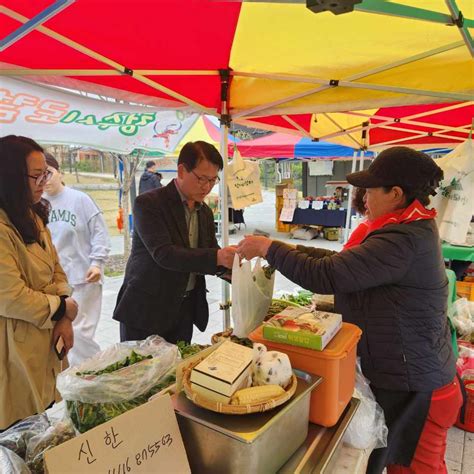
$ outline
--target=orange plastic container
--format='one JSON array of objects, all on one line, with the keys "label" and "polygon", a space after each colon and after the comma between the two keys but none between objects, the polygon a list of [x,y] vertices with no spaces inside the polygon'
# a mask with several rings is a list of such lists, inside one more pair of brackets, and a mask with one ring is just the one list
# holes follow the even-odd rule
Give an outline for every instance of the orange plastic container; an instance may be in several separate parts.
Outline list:
[{"label": "orange plastic container", "polygon": [[262,343],[270,350],[277,350],[287,354],[293,367],[322,377],[324,381],[312,392],[309,418],[311,422],[327,427],[335,425],[352,397],[355,383],[356,348],[362,332],[357,326],[344,322],[340,330],[323,351],[318,351],[264,340],[261,325],[248,336],[254,342]]}]

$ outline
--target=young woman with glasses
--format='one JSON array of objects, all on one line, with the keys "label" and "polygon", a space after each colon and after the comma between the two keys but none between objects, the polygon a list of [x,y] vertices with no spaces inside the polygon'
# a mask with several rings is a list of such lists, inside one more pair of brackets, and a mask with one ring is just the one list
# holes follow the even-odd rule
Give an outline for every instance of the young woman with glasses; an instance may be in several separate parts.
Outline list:
[{"label": "young woman with glasses", "polygon": [[64,346],[63,356],[73,345],[72,323],[77,313],[77,304],[70,296],[70,289],[51,240],[50,234],[46,227],[49,209],[46,201],[42,200],[43,189],[50,176],[41,146],[29,138],[13,135],[0,138],[0,432],[17,421],[44,410],[55,401],[55,379],[62,366],[55,349],[59,344]]}]

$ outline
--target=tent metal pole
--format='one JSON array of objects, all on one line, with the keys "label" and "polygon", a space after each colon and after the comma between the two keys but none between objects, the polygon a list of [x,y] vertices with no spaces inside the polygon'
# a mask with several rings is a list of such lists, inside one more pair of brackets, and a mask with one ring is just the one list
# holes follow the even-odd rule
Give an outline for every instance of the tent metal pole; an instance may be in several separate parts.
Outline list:
[{"label": "tent metal pole", "polygon": [[[152,80],[145,76],[136,73],[125,66],[100,54],[93,50],[54,31],[49,28],[40,25],[36,30],[46,35],[69,47],[120,71],[125,75],[128,75],[156,90],[158,90],[195,108],[201,112],[208,113],[209,109],[194,101]],[[0,12],[23,23],[28,22],[28,18],[4,6],[0,6]]]},{"label": "tent metal pole", "polygon": [[297,123],[297,122],[287,115],[282,115],[282,118],[291,125],[297,130],[304,136],[308,138],[312,138],[309,132],[307,131]]},{"label": "tent metal pole", "polygon": [[[351,221],[352,202],[353,190],[354,189],[353,185],[349,185],[348,201],[346,219],[345,227],[344,232],[344,240],[343,238],[344,245],[348,241]],[[357,157],[358,152],[355,150],[353,154],[352,163],[351,173],[354,173],[356,171]]]},{"label": "tent metal pole", "polygon": [[359,171],[362,171],[364,167],[365,153],[365,151],[363,150],[361,150],[360,157],[359,167]]},{"label": "tent metal pole", "polygon": [[457,26],[464,41],[472,57],[474,57],[474,42],[467,25],[468,19],[464,19],[462,13],[459,9],[457,5],[455,0],[444,0],[452,16],[453,23]]},{"label": "tent metal pole", "polygon": [[[358,73],[344,79],[346,81],[354,81],[407,64],[451,50],[464,46],[464,41],[458,41],[427,51],[418,54],[401,60]],[[297,94],[280,99],[271,103],[261,105],[248,109],[237,111],[232,115],[234,119],[245,116],[255,115],[259,111],[271,109],[271,107],[279,105],[326,90],[330,87],[325,85]],[[279,75],[283,81],[286,76],[286,80],[295,81],[295,77],[290,75],[284,76],[280,75],[256,74],[235,71],[231,74],[235,76],[244,76],[271,79],[278,79]],[[263,115],[268,115],[268,111],[267,113]]]},{"label": "tent metal pole", "polygon": [[[41,69],[9,68],[0,70],[0,75],[5,76],[17,76],[34,75],[57,76],[70,75],[77,76],[108,76],[123,75],[123,72],[115,69]],[[208,70],[147,70],[135,69],[134,74],[144,75],[165,76],[169,75],[178,76],[213,76],[218,75],[218,71]]]},{"label": "tent metal pole", "polygon": [[[409,141],[418,139],[428,134],[424,133],[423,135],[419,135],[411,137],[397,139],[379,143],[374,144],[373,147],[386,147],[384,146],[400,143],[404,144],[407,143],[407,146],[410,146]],[[455,140],[460,143],[454,143],[454,144],[458,144],[464,142],[467,137],[457,137],[445,135],[435,132],[430,136],[438,138],[443,138],[451,140]],[[453,143],[447,143],[445,141],[443,146],[448,146],[453,145]],[[463,133],[468,134],[469,130],[467,128]],[[444,142],[440,142],[439,145]]]},{"label": "tent metal pole", "polygon": [[[228,162],[228,145],[229,129],[231,118],[228,112],[228,97],[230,81],[230,75],[228,70],[220,70],[221,82],[221,105],[220,150],[223,161],[223,166],[219,188],[220,200],[220,221],[221,247],[227,247],[229,243],[228,197],[227,184]],[[222,279],[221,286],[221,294],[222,300],[220,304],[220,308],[223,312],[223,329],[224,331],[231,327],[230,314],[230,284],[226,281]]]},{"label": "tent metal pole", "polygon": [[34,30],[39,26],[55,16],[76,1],[74,0],[56,0],[53,4],[46,8],[31,19],[15,30],[0,41],[0,52],[4,51],[10,46]]},{"label": "tent metal pole", "polygon": [[[326,113],[321,114],[326,118],[342,132],[338,133],[346,134],[348,138],[355,142],[358,148],[362,146],[360,142],[354,137],[352,136],[353,130],[349,129],[344,129],[341,125],[328,114]],[[317,137],[321,140],[323,138],[319,137]]]},{"label": "tent metal pole", "polygon": [[[331,117],[330,113],[323,113],[323,115],[334,123],[341,131],[319,136],[319,140],[327,140],[343,135],[348,135],[365,129],[387,128],[396,122],[395,118],[378,115],[379,114],[372,115],[355,111],[346,112],[347,115],[359,116],[371,119],[380,119],[385,121],[374,124],[370,124],[367,128],[362,125],[345,129],[337,124]],[[421,122],[415,119],[449,111],[469,106],[474,103],[471,101],[453,105],[448,107],[444,107],[400,118],[399,123],[410,125],[429,127],[436,129],[440,129],[439,133],[444,132],[456,132],[465,133],[465,127],[448,127],[427,122]],[[423,135],[427,132],[422,132],[411,129],[398,129],[404,132]]]}]

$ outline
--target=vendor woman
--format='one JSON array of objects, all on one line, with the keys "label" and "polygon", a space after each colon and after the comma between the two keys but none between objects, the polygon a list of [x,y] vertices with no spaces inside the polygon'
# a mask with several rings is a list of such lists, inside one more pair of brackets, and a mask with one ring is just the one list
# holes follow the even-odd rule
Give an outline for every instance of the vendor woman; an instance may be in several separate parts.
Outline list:
[{"label": "vendor woman", "polygon": [[383,407],[389,432],[387,448],[374,450],[370,458],[367,473],[380,473],[386,465],[389,473],[446,473],[445,456],[447,431],[454,423],[462,402],[460,387],[455,377],[455,360],[452,349],[446,311],[448,294],[448,286],[435,219],[436,211],[428,209],[430,195],[434,195],[443,172],[427,154],[404,147],[394,147],[381,152],[367,170],[348,175],[347,180],[353,185],[367,190],[364,198],[369,222],[365,233],[340,253],[315,248],[293,247],[264,237],[248,236],[238,246],[239,254],[248,259],[261,255],[285,276],[303,287],[320,294],[335,294],[336,310],[342,314],[343,320],[357,325],[363,332],[358,349],[364,375],[369,379],[377,401]]}]

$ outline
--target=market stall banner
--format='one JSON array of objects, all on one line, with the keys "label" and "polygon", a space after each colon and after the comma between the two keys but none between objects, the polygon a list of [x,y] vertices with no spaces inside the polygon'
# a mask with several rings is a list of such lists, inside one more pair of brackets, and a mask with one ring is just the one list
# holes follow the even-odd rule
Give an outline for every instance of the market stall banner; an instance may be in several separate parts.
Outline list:
[{"label": "market stall banner", "polygon": [[42,143],[69,144],[77,144],[120,153],[127,154],[138,148],[153,151],[171,153],[198,118],[197,114],[181,111],[159,110],[149,107],[139,107],[88,98],[77,94],[55,90],[3,77],[0,88],[0,127],[2,135],[16,134],[30,137]]},{"label": "market stall banner", "polygon": [[233,160],[228,166],[227,183],[232,203],[232,208],[238,210],[263,201],[260,179],[260,170],[258,164],[247,160],[243,160],[239,152],[237,150],[234,154]]}]

